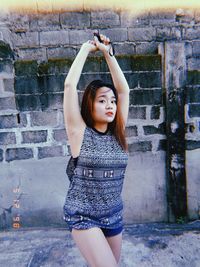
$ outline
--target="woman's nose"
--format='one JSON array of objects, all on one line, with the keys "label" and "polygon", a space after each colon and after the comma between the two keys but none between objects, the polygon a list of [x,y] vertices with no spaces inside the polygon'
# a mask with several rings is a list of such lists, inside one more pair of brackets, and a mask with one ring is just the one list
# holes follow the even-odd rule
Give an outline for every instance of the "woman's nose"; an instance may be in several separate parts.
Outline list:
[{"label": "woman's nose", "polygon": [[107,102],[106,108],[108,109],[112,109],[113,108],[113,104],[111,102]]}]

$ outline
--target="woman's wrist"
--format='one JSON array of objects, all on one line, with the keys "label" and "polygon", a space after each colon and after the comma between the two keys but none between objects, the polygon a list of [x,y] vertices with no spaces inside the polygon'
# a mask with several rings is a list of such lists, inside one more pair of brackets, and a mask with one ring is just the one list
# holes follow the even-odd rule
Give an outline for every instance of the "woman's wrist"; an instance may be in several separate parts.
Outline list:
[{"label": "woman's wrist", "polygon": [[88,45],[83,44],[80,49],[80,51],[82,51],[88,54],[90,53],[90,51],[89,47],[86,46]]},{"label": "woman's wrist", "polygon": [[114,55],[111,56],[111,55],[109,51],[103,51],[103,56],[104,54],[105,59],[109,59],[114,58]]}]

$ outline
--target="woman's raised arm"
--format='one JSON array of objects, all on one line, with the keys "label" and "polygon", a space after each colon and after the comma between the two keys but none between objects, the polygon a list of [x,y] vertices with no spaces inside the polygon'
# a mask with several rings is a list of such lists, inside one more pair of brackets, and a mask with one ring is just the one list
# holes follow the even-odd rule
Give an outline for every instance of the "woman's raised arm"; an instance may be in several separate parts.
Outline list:
[{"label": "woman's raised arm", "polygon": [[119,99],[118,102],[118,108],[120,109],[124,123],[125,126],[127,121],[128,116],[129,106],[129,90],[130,92],[129,86],[123,73],[115,57],[110,55],[109,53],[110,45],[110,40],[103,35],[100,35],[101,38],[103,42],[104,43],[100,43],[96,37],[95,38],[97,48],[103,52],[104,56],[110,71],[113,82],[114,85],[117,90]]},{"label": "woman's raised arm", "polygon": [[84,127],[85,124],[82,118],[80,111],[78,98],[77,87],[82,71],[84,65],[86,60],[89,53],[89,52],[96,51],[97,49],[93,41],[88,41],[82,45],[80,50],[72,64],[64,83],[64,99],[63,104],[64,116],[65,124],[67,132],[69,138],[75,133],[80,130],[82,125]]}]

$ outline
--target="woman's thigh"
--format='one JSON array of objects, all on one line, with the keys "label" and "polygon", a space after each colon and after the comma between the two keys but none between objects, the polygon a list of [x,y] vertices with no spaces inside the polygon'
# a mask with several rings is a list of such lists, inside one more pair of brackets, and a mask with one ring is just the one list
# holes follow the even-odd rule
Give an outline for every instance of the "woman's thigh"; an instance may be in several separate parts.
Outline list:
[{"label": "woman's thigh", "polygon": [[72,236],[81,253],[91,267],[117,267],[117,263],[110,246],[103,233],[100,228],[96,227],[95,227],[85,230],[81,230],[73,229],[72,232]]},{"label": "woman's thigh", "polygon": [[108,244],[109,244],[115,258],[118,264],[120,260],[120,259],[122,244],[122,232],[114,236],[108,237],[106,237]]}]

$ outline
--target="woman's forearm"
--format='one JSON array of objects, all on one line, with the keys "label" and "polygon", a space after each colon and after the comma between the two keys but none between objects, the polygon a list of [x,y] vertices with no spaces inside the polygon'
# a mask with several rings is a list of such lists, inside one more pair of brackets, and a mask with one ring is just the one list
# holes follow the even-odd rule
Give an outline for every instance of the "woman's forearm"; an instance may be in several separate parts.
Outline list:
[{"label": "woman's forearm", "polygon": [[110,56],[108,52],[104,52],[104,56],[110,71],[114,85],[116,88],[119,94],[124,93],[130,92],[129,91],[129,86],[123,73],[115,57],[114,56]]},{"label": "woman's forearm", "polygon": [[84,65],[86,60],[89,53],[89,51],[87,48],[87,47],[82,46],[77,55],[71,66],[71,67],[65,80],[65,87],[69,86],[76,87],[79,81],[82,71]]}]

